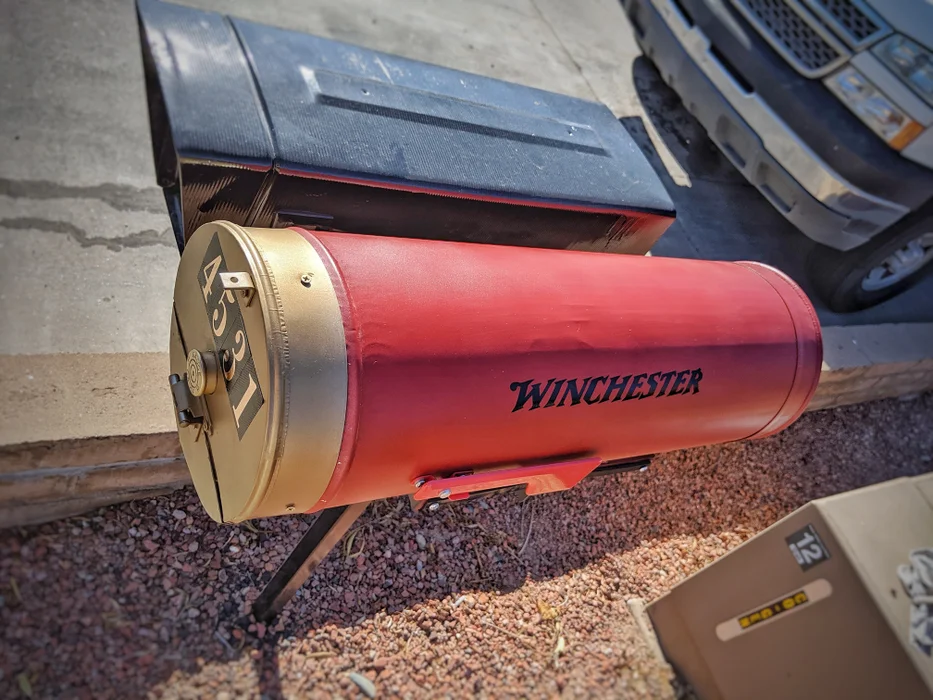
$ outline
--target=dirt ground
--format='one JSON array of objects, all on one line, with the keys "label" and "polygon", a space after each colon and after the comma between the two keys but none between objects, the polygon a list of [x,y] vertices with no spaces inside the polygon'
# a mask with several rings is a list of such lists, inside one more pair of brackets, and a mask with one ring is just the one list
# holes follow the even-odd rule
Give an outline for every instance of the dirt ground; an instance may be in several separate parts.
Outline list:
[{"label": "dirt ground", "polygon": [[650,600],[810,499],[897,477],[933,470],[933,394],[906,401],[893,400],[806,415],[788,431],[771,439],[675,452],[658,457],[647,472],[595,478],[568,493],[526,499],[511,492],[422,515],[413,514],[404,498],[373,504],[342,544],[329,556],[274,626],[264,626],[244,617],[263,584],[305,528],[306,518],[261,519],[250,526],[218,526],[204,515],[192,490],[108,508],[52,524],[0,533],[0,697],[136,698],[333,697],[527,697],[675,697],[672,670],[655,658],[626,603],[633,598]]}]

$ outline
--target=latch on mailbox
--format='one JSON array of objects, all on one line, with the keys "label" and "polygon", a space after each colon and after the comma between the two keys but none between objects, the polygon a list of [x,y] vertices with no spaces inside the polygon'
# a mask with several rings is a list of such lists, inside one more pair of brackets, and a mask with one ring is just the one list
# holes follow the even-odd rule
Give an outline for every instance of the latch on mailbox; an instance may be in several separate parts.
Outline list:
[{"label": "latch on mailbox", "polygon": [[417,490],[412,496],[412,503],[417,511],[427,503],[439,500],[464,500],[477,493],[524,485],[526,495],[536,495],[564,490],[572,488],[601,464],[603,460],[598,457],[587,457],[577,459],[474,471],[461,471],[446,477],[426,476],[416,479],[413,483]]}]

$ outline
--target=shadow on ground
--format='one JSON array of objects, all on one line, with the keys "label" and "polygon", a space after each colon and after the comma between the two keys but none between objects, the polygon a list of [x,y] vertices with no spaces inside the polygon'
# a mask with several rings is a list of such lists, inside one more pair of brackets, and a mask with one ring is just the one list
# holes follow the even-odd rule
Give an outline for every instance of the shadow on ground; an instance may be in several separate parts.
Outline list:
[{"label": "shadow on ground", "polygon": [[874,308],[851,314],[835,314],[822,305],[807,279],[806,262],[814,243],[785,220],[756,189],[752,187],[710,140],[702,126],[692,117],[673,90],[666,85],[652,63],[642,56],[633,62],[633,83],[648,119],[675,162],[666,164],[658,153],[641,117],[624,117],[620,120],[655,169],[673,200],[678,219],[651,250],[654,255],[721,260],[753,260],[779,267],[802,285],[815,304],[823,325],[853,325],[933,321],[933,275],[902,295]]},{"label": "shadow on ground", "polygon": [[[468,592],[506,593],[530,581],[553,579],[600,561],[647,556],[651,543],[682,536],[747,538],[811,499],[884,480],[928,471],[933,450],[933,394],[908,402],[881,402],[807,415],[788,431],[770,439],[675,452],[659,457],[647,472],[594,478],[567,493],[524,499],[514,492],[448,507],[433,515],[413,514],[404,498],[374,503],[351,533],[323,563],[275,625],[265,628],[243,617],[262,586],[306,527],[301,518],[262,519],[249,528],[216,525],[204,515],[192,490],[107,508],[85,517],[0,534],[0,672],[8,690],[23,673],[41,697],[135,697],[166,689],[176,679],[197,673],[206,664],[250,669],[263,698],[283,697],[279,652],[301,643],[303,659],[340,655],[338,644],[367,646],[363,624],[375,616],[422,614],[422,603]],[[599,581],[600,593],[613,600],[656,595],[690,571],[667,571],[661,584],[649,584],[620,563],[618,575]],[[449,641],[442,631],[431,638],[436,645]],[[354,668],[348,664],[334,666],[343,673]]]}]

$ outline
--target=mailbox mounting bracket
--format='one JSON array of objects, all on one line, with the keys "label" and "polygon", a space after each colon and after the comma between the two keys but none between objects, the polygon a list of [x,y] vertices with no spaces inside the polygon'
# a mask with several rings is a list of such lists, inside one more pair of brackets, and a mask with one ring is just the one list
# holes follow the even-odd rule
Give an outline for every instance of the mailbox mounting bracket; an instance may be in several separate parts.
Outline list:
[{"label": "mailbox mounting bracket", "polygon": [[252,611],[257,620],[267,621],[275,617],[309,577],[314,568],[322,561],[358,518],[370,503],[366,502],[334,507],[321,511],[315,521],[283,563],[263,590],[253,606]]}]

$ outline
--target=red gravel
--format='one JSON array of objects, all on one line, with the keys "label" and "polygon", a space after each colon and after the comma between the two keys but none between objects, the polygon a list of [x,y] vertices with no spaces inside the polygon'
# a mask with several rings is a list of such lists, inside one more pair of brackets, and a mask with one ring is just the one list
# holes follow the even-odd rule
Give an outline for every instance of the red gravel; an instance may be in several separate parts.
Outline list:
[{"label": "red gravel", "polygon": [[889,401],[807,415],[788,431],[768,440],[682,451],[661,456],[647,473],[596,478],[567,493],[526,500],[513,492],[445,509],[434,515],[414,515],[403,498],[376,504],[363,516],[352,542],[332,553],[274,626],[240,622],[259,590],[306,526],[298,517],[256,522],[258,531],[214,524],[203,513],[192,490],[104,509],[82,517],[0,534],[0,696],[92,698],[175,697],[364,697],[351,672],[370,678],[380,697],[517,696],[673,696],[670,670],[654,658],[625,604],[632,597],[651,599],[810,499],[933,468],[933,394],[909,402]]}]

